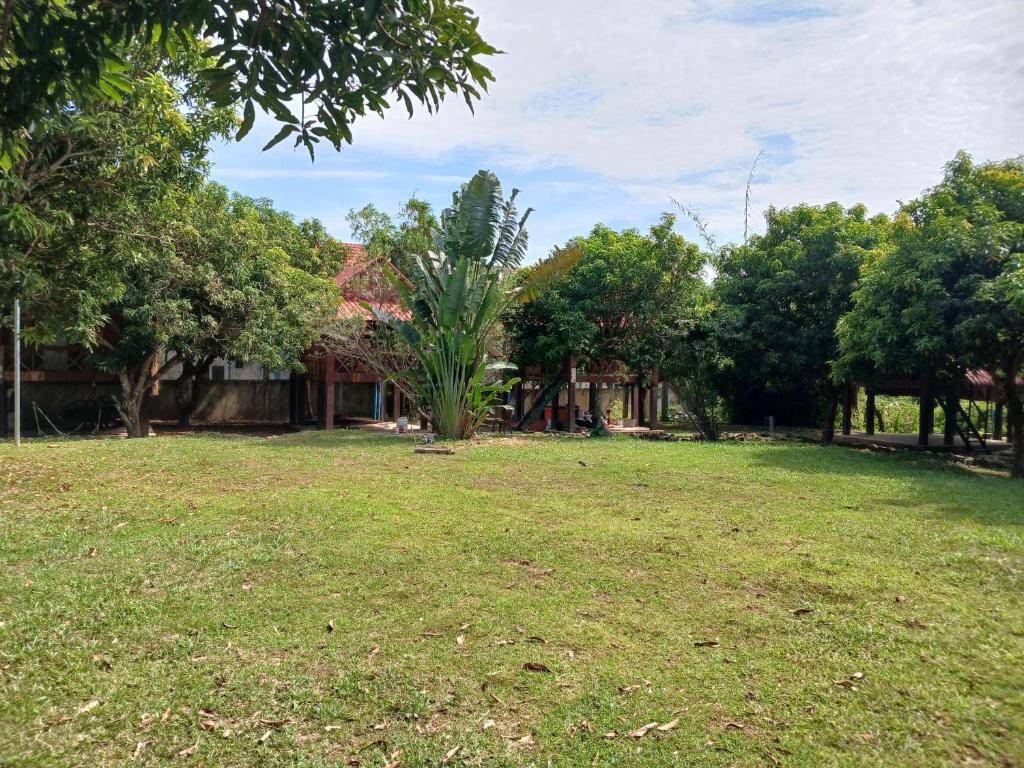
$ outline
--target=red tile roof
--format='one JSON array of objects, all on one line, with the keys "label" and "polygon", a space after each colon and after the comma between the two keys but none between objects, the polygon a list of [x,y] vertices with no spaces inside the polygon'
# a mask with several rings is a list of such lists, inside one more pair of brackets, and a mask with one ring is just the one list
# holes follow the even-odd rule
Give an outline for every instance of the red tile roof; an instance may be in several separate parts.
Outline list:
[{"label": "red tile roof", "polygon": [[401,319],[409,319],[410,313],[399,303],[397,294],[383,273],[387,269],[404,278],[391,263],[382,257],[374,257],[360,244],[345,244],[349,251],[349,261],[335,277],[335,282],[341,290],[342,298],[337,317],[345,319],[360,318],[366,321],[376,318],[371,310],[365,307],[363,303]]}]

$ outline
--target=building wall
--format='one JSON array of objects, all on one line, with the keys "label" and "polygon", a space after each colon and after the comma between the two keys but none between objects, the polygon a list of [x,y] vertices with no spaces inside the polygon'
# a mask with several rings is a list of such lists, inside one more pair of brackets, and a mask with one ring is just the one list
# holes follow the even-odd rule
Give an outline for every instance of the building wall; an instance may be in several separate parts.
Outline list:
[{"label": "building wall", "polygon": [[341,383],[336,386],[336,418],[373,418],[374,410],[376,383]]}]

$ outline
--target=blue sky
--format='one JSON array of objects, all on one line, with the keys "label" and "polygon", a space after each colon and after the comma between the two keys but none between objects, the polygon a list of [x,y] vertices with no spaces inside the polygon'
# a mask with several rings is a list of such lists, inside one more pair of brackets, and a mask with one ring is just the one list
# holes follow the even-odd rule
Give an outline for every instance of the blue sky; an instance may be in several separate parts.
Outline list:
[{"label": "blue sky", "polygon": [[[298,217],[320,217],[337,237],[350,239],[345,213],[369,202],[391,212],[413,193],[443,208],[457,185],[481,167],[494,170],[507,188],[519,187],[523,206],[534,207],[529,226],[532,259],[598,223],[646,229],[676,201],[699,208],[722,242],[742,238],[744,188],[752,160],[764,150],[753,184],[752,230],[760,231],[764,207],[836,200],[886,213],[938,180],[942,166],[960,147],[985,160],[1024,153],[1024,88],[1023,3],[1015,0],[963,3],[958,0],[771,2],[648,0],[557,0],[468,0],[480,16],[483,35],[507,53],[490,61],[497,79],[473,116],[459,99],[450,99],[437,115],[406,118],[404,108],[364,119],[354,126],[355,144],[339,153],[325,146],[311,164],[306,152],[281,146],[263,154],[259,149],[276,130],[268,118],[260,118],[248,139],[215,149],[213,178],[244,194],[269,197]],[[692,225],[681,219],[679,231],[694,237]]]}]

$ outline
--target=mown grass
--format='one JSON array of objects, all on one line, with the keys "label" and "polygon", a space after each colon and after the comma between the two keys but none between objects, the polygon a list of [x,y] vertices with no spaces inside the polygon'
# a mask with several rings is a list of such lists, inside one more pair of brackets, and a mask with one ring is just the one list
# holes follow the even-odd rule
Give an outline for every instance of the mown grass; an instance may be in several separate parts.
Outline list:
[{"label": "mown grass", "polygon": [[[0,449],[0,765],[403,766],[470,765],[501,766],[1019,765],[1024,749],[1024,616],[1022,594],[1024,483],[974,475],[927,460],[804,445],[654,443],[627,439],[499,438],[459,447],[454,456],[419,456],[401,439],[343,431],[262,438],[209,435],[131,441],[38,442]],[[630,737],[640,725],[673,723],[673,728]]]}]

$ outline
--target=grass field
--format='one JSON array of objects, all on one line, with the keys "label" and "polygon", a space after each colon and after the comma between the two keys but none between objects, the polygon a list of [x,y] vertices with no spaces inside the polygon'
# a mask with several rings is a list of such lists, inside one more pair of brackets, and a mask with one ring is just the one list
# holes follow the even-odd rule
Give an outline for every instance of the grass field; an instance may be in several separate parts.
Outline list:
[{"label": "grass field", "polygon": [[853,766],[1020,765],[1024,749],[1024,483],[975,475],[923,458],[876,455],[807,445],[656,443],[627,439],[496,438],[458,447],[455,456],[418,456],[399,438],[342,431],[262,437],[204,436],[0,446],[0,765],[412,766]]}]

